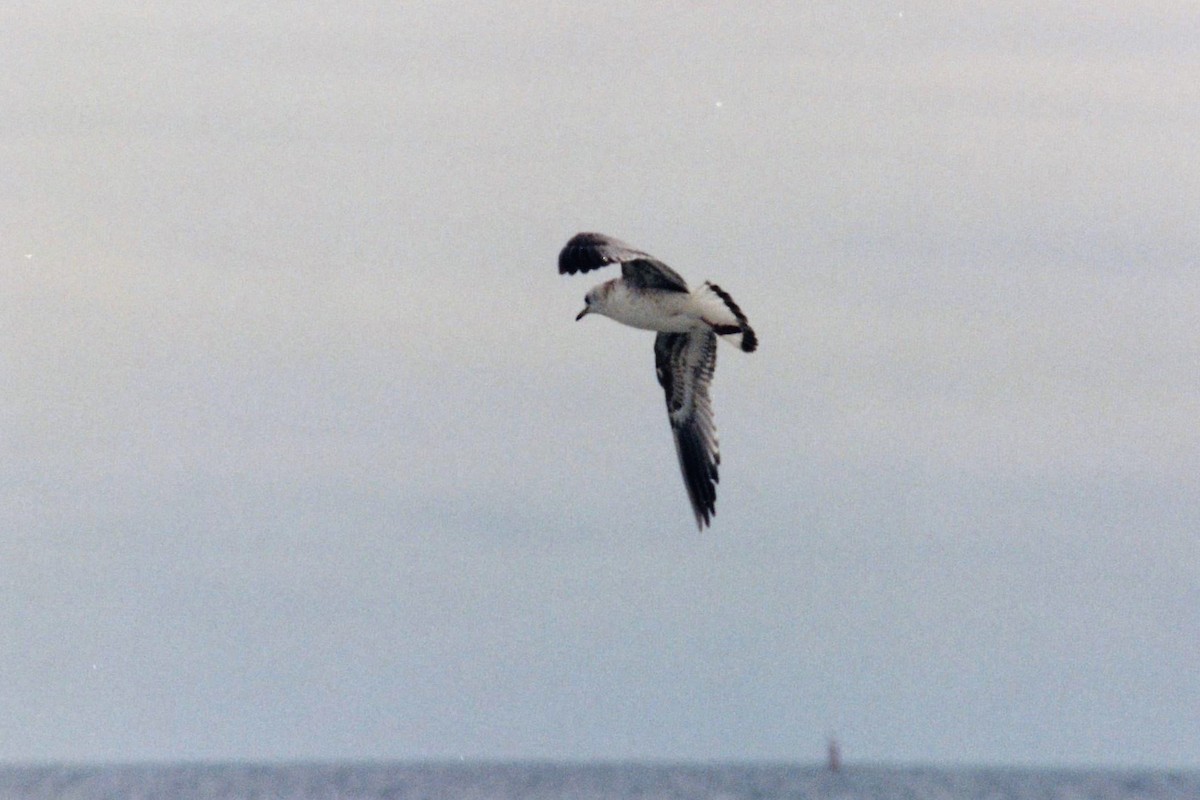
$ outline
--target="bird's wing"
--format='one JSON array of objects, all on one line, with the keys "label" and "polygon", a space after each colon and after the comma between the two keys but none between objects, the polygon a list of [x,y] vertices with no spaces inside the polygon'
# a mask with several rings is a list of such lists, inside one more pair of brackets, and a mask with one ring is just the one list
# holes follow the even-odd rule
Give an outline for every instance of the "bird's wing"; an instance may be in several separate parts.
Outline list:
[{"label": "bird's wing", "polygon": [[715,514],[716,486],[718,481],[719,449],[709,394],[709,386],[715,369],[717,345],[717,337],[711,330],[698,330],[686,333],[658,333],[655,343],[655,355],[658,380],[665,392],[667,408],[684,482],[699,527],[702,531]]},{"label": "bird's wing", "polygon": [[685,280],[667,265],[651,256],[617,239],[598,233],[579,233],[572,237],[560,252],[558,264],[559,274],[585,273],[614,263],[621,264],[623,279],[633,287],[658,289],[668,291],[688,292],[688,288]]}]

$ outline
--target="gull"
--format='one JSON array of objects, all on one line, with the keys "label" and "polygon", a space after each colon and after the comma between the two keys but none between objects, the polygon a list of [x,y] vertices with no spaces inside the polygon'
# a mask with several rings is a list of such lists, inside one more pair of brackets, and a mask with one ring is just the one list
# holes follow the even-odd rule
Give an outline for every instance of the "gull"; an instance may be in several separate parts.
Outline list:
[{"label": "gull", "polygon": [[691,291],[682,277],[660,260],[619,240],[599,233],[579,233],[570,239],[559,254],[559,274],[585,273],[614,263],[621,266],[622,277],[599,284],[586,293],[584,309],[575,317],[577,321],[590,314],[599,314],[629,326],[657,332],[654,348],[657,378],[664,391],[668,415],[685,486],[699,530],[703,530],[714,515],[720,456],[708,389],[715,369],[718,335],[748,353],[757,349],[757,338],[744,314],[729,294],[710,281]]}]

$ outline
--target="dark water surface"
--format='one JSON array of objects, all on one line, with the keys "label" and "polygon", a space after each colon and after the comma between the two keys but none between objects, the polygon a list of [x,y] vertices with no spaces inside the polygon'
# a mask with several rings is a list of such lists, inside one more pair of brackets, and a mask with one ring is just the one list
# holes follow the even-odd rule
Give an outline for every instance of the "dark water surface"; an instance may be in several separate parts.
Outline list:
[{"label": "dark water surface", "polygon": [[991,768],[847,767],[835,774],[822,767],[797,765],[685,765],[618,763],[579,764],[467,763],[277,764],[219,764],[120,766],[0,766],[0,800],[34,800],[68,798],[75,800],[165,800],[365,798],[393,798],[397,800],[507,800],[652,798],[658,800],[820,800],[835,798],[877,800],[932,798],[939,800],[1081,799],[1116,800],[1200,799],[1200,772],[1013,769]]}]

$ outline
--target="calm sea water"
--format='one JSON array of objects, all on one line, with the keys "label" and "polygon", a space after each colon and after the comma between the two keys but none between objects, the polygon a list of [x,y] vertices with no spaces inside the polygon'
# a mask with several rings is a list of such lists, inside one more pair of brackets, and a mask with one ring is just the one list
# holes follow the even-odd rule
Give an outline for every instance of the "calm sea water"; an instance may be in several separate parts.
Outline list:
[{"label": "calm sea water", "polygon": [[833,798],[871,800],[1082,800],[1127,800],[1200,799],[1200,772],[856,767],[851,764],[836,774],[819,767],[776,765],[510,764],[464,764],[195,765],[163,766],[84,766],[0,767],[0,797],[4,800],[66,799],[75,800],[231,800],[381,798],[400,800],[611,800],[634,797],[646,800],[821,800]]}]

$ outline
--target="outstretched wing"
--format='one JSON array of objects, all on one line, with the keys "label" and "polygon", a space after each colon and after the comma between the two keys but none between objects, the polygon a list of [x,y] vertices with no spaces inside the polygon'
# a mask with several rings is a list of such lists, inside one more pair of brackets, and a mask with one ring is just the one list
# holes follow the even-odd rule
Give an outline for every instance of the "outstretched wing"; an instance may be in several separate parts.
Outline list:
[{"label": "outstretched wing", "polygon": [[684,482],[699,527],[702,531],[715,514],[716,488],[720,460],[717,435],[709,395],[709,387],[715,368],[718,337],[711,331],[697,331],[685,333],[658,333],[655,343],[656,370],[659,382],[664,389],[667,408]]},{"label": "outstretched wing", "polygon": [[689,291],[685,280],[665,264],[646,253],[638,250],[620,240],[598,233],[578,233],[570,239],[559,254],[559,274],[585,273],[615,263],[621,264],[623,279],[633,287],[685,292]]}]

